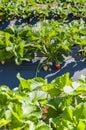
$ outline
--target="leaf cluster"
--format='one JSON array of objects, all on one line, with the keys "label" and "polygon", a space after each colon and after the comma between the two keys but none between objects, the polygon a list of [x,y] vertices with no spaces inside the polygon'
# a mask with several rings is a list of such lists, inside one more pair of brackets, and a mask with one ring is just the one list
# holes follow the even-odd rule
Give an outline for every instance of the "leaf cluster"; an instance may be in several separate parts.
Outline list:
[{"label": "leaf cluster", "polygon": [[78,21],[72,21],[72,22],[68,24],[64,24],[61,22],[46,20],[45,20],[37,22],[35,25],[24,25],[26,24],[18,25],[14,25],[7,28],[3,31],[0,31],[0,61],[5,61],[9,59],[15,59],[16,64],[20,64],[23,61],[33,61],[36,57],[40,57],[41,58],[40,63],[43,63],[45,67],[47,65],[52,66],[54,62],[54,64],[61,63],[64,61],[64,57],[69,55],[72,50],[72,48],[71,47],[77,44],[81,50],[82,49],[83,49],[83,53],[85,56],[85,52],[86,36],[85,38],[86,32],[86,25],[83,20]]},{"label": "leaf cluster", "polygon": [[9,129],[16,130],[44,130],[42,129],[49,130],[54,130],[52,129],[59,130],[85,130],[86,128],[86,80],[86,76],[82,75],[80,79],[76,82],[69,78],[69,73],[67,73],[51,81],[51,83],[48,83],[46,79],[40,78],[26,79],[22,78],[19,73],[17,76],[20,82],[19,87],[17,87],[12,90],[9,89],[9,87],[4,85],[0,86],[0,127],[4,130],[6,129],[11,130]]},{"label": "leaf cluster", "polygon": [[77,1],[71,0],[45,0],[47,1],[43,0],[16,0],[18,1],[12,0],[1,0],[0,3],[0,17],[1,21],[3,19],[13,19],[17,17],[24,18],[30,18],[37,17],[37,16],[41,19],[48,18],[59,19],[63,21],[64,20],[68,17],[69,14],[72,14],[73,18],[77,17],[82,18],[86,17],[86,10],[85,12],[86,5],[86,1],[84,0],[75,0]]}]

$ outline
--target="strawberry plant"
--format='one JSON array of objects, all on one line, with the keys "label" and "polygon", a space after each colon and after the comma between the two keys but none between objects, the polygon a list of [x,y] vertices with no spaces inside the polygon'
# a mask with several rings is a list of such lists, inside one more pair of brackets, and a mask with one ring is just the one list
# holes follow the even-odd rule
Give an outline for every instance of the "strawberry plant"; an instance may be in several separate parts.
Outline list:
[{"label": "strawberry plant", "polygon": [[80,51],[82,51],[82,55],[85,55],[86,54],[85,51],[86,44],[86,40],[85,36],[86,34],[85,29],[86,31],[86,25],[84,21],[82,20],[78,21],[71,22],[69,25],[70,27],[70,32],[72,36],[72,39],[71,37],[70,41],[72,45],[78,45],[80,48],[79,52]]},{"label": "strawberry plant", "polygon": [[[34,56],[40,57],[38,68],[42,63],[42,67],[47,71],[52,69],[50,67],[54,64],[57,70],[61,68],[61,64],[64,60],[65,56],[69,55],[71,51],[71,47],[77,44],[79,46],[82,53],[84,56],[86,53],[86,27],[85,23],[83,19],[86,15],[86,4],[85,0],[45,0],[25,0],[27,1],[21,0],[0,0],[0,21],[5,20],[18,18],[23,19],[21,18],[28,19],[30,22],[34,17],[38,17],[39,22],[34,25],[27,25],[23,24],[19,26],[11,26],[0,32],[0,62],[4,63],[7,60],[11,59],[15,59],[16,64],[20,64],[23,61],[33,61],[36,57]],[[4,130],[8,129],[9,130],[85,130],[86,128],[86,86],[86,76],[82,76],[77,82],[69,78],[69,72],[55,79],[48,83],[47,79],[40,78],[26,79],[22,78],[18,73],[17,77],[19,80],[19,86],[11,90],[8,86],[4,85],[0,86],[0,128]],[[80,20],[71,21],[76,18]],[[72,18],[68,17],[72,15]],[[72,20],[67,21],[68,19]],[[57,21],[53,21],[56,19]],[[48,20],[45,19],[52,19]]]},{"label": "strawberry plant", "polygon": [[86,16],[86,12],[85,9],[86,7],[85,0],[81,1],[77,0],[78,1],[71,0],[73,1],[64,0],[66,1],[51,0],[43,1],[45,0],[38,1],[40,0],[31,0],[27,1],[19,0],[16,1],[12,0],[11,1],[7,0],[1,0],[0,3],[0,12],[1,10],[0,16],[1,20],[4,19],[13,19],[17,17],[27,18],[31,18],[33,17],[32,14],[33,14],[40,17],[40,18],[44,18],[43,19],[49,16],[50,12],[54,11],[56,15],[60,17],[60,20],[64,21],[67,18],[68,14],[72,13],[74,15],[72,16],[80,17],[82,18]]},{"label": "strawberry plant", "polygon": [[46,57],[47,59],[46,58],[44,62],[47,66],[48,64],[48,63],[52,62],[53,64],[53,62],[57,63],[59,62],[63,62],[64,58],[64,54],[66,57],[68,54],[70,44],[69,43],[66,39],[66,35],[65,31],[66,27],[63,32],[63,27],[57,22],[43,21],[45,22],[39,22],[35,25],[32,28],[33,35],[32,36],[32,40],[34,40],[34,43],[38,49],[37,55],[39,56],[41,55],[42,57]]},{"label": "strawberry plant", "polygon": [[11,59],[13,55],[13,54],[9,49],[9,52],[6,50],[8,46],[10,46],[12,42],[11,43],[10,39],[13,40],[13,35],[9,34],[10,33],[5,33],[2,31],[0,31],[0,61],[3,61],[7,59]]},{"label": "strawberry plant", "polygon": [[26,129],[33,130],[39,130],[43,129],[48,130],[53,130],[53,129],[57,130],[62,130],[66,129],[71,130],[75,129],[76,130],[85,130],[86,128],[86,114],[85,116],[86,110],[86,93],[85,95],[86,89],[86,76],[82,75],[80,79],[76,82],[69,78],[69,73],[67,73],[51,81],[51,83],[48,83],[46,79],[40,78],[27,79],[27,80],[23,78],[18,74],[17,76],[20,82],[19,87],[17,87],[11,90],[9,87],[4,85],[0,86],[0,128],[4,130],[6,129],[11,130],[9,129],[17,130],[15,129],[24,130],[28,130]]},{"label": "strawberry plant", "polygon": [[[0,52],[0,61],[4,61],[8,59],[14,58],[17,64],[19,64],[23,61],[31,61],[35,58],[35,54],[36,56],[41,58],[41,61],[39,62],[43,63],[43,66],[47,66],[48,67],[53,65],[53,63],[56,64],[60,64],[64,61],[64,57],[69,55],[71,50],[71,46],[75,45],[75,44],[79,45],[82,50],[83,48],[83,52],[85,55],[85,26],[84,21],[80,20],[81,21],[74,21],[68,24],[64,24],[60,22],[53,21],[47,20],[43,20],[45,21],[40,21],[38,22],[34,25],[27,25],[23,24],[19,26],[11,26],[3,31],[0,32],[1,34],[0,41],[0,48],[2,49]],[[5,56],[6,53],[6,58]],[[44,57],[44,61],[43,59]]]}]

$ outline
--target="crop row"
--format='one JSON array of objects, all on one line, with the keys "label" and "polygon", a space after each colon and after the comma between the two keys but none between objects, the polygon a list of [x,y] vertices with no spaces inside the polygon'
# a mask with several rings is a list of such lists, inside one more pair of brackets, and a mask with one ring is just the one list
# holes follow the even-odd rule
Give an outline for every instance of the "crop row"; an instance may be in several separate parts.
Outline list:
[{"label": "crop row", "polygon": [[85,55],[86,53],[86,25],[83,20],[78,20],[70,22],[72,23],[65,24],[55,21],[45,20],[43,21],[38,22],[34,25],[27,25],[23,24],[19,26],[14,25],[7,28],[3,31],[0,31],[0,61],[5,61],[8,59],[14,58],[17,64],[19,64],[23,61],[31,61],[36,57],[46,57],[45,64],[49,64],[56,63],[54,64],[61,63],[62,63],[64,59],[64,56],[68,56],[70,51],[71,51],[71,47],[77,44],[82,50],[82,54]]},{"label": "crop row", "polygon": [[51,81],[51,83],[48,83],[46,79],[39,78],[27,79],[27,80],[23,78],[18,74],[17,76],[20,82],[19,87],[17,87],[12,90],[7,86],[5,85],[0,86],[0,128],[3,130],[7,130],[5,129],[12,130],[61,130],[86,130],[86,80],[86,76],[82,75],[80,79],[76,82],[69,78],[69,73],[66,73],[66,74],[59,77]]},{"label": "crop row", "polygon": [[1,21],[3,19],[13,19],[17,17],[28,18],[28,19],[34,17],[39,17],[40,19],[49,18],[49,19],[52,18],[57,19],[64,20],[69,16],[67,15],[72,14],[72,16],[80,18],[81,16],[82,18],[86,17],[86,1],[84,0],[75,0],[77,1],[72,0],[68,1],[69,0],[61,0],[63,1],[55,0],[46,0],[48,1],[43,0],[39,1],[41,0],[29,0],[31,1],[25,0],[27,1],[23,0],[16,0],[18,1],[10,0],[1,0],[0,3],[0,17]]}]

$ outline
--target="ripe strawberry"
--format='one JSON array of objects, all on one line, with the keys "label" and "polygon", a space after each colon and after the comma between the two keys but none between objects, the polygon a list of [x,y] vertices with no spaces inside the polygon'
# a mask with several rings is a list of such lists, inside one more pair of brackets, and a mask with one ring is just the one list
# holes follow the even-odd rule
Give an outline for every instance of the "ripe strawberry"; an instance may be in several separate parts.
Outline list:
[{"label": "ripe strawberry", "polygon": [[55,65],[56,69],[60,69],[61,67],[61,65],[59,64],[57,64]]}]

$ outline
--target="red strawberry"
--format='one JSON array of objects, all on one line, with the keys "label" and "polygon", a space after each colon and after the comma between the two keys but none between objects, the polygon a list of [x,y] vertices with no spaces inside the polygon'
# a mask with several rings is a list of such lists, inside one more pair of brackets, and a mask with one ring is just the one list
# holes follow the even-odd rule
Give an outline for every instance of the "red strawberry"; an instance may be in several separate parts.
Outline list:
[{"label": "red strawberry", "polygon": [[61,65],[59,64],[57,64],[55,65],[56,69],[60,69],[61,67]]}]

